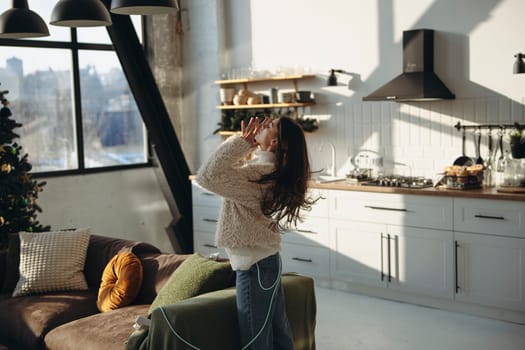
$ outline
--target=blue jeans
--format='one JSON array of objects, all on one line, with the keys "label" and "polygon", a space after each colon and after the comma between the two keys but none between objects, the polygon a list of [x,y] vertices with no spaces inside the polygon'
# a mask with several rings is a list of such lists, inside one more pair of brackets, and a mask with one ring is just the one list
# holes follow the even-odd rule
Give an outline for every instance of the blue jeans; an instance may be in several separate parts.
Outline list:
[{"label": "blue jeans", "polygon": [[252,266],[247,270],[236,270],[237,309],[240,332],[240,337],[243,350],[294,350],[292,333],[286,313],[284,294],[281,282],[281,263],[279,253],[263,259]]}]

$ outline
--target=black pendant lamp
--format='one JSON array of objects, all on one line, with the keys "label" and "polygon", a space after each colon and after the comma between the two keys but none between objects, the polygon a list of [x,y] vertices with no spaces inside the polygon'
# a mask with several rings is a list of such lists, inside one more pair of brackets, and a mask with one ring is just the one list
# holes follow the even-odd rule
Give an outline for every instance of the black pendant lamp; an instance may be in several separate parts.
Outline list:
[{"label": "black pendant lamp", "polygon": [[73,27],[83,27],[108,26],[112,24],[111,17],[105,5],[99,0],[60,0],[53,9],[51,16],[50,24],[58,26]]},{"label": "black pendant lamp", "polygon": [[12,0],[12,8],[4,12],[0,16],[0,38],[24,38],[49,36],[49,32],[47,26],[41,17],[33,11],[29,9],[27,0]]},{"label": "black pendant lamp", "polygon": [[517,59],[516,60],[513,67],[513,73],[516,74],[521,74],[525,73],[525,61],[524,63],[525,54],[521,53],[517,53],[517,54],[513,56]]},{"label": "black pendant lamp", "polygon": [[111,8],[110,10],[112,13],[124,15],[151,15],[168,13],[173,12],[178,10],[178,6],[176,0],[111,0]]}]

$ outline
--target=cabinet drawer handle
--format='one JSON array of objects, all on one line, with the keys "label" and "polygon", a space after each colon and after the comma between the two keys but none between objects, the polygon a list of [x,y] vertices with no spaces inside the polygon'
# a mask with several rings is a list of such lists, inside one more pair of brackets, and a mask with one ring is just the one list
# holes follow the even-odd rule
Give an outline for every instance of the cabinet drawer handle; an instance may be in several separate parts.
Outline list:
[{"label": "cabinet drawer handle", "polygon": [[217,223],[218,221],[217,219],[213,219],[205,218],[203,219],[202,220],[202,221],[207,222],[213,223]]},{"label": "cabinet drawer handle", "polygon": [[380,273],[381,281],[384,281],[385,273],[384,275],[383,264],[384,264],[383,251],[384,250],[383,243],[384,236],[382,232],[381,231],[380,242],[380,249],[381,265],[381,269]]},{"label": "cabinet drawer handle", "polygon": [[203,244],[204,247],[208,248],[212,248],[216,249],[219,248],[215,245],[209,244]]},{"label": "cabinet drawer handle", "polygon": [[207,196],[213,196],[211,197],[216,196],[212,193],[206,192],[202,192],[202,195]]},{"label": "cabinet drawer handle", "polygon": [[368,205],[364,207],[367,208],[375,210],[381,210],[392,211],[407,212],[407,209],[401,208],[403,209],[395,208],[384,207],[374,206],[368,206]]},{"label": "cabinet drawer handle", "polygon": [[455,275],[455,291],[457,295],[460,289],[459,283],[459,279],[458,274],[459,276],[458,267],[458,248],[460,248],[460,245],[456,239],[455,244],[455,252],[454,256],[455,262],[454,261]]},{"label": "cabinet drawer handle", "polygon": [[387,254],[388,262],[387,260],[388,272],[388,282],[391,282],[391,250],[390,243],[391,239],[393,239],[390,234],[387,234],[387,240],[388,244],[387,249]]},{"label": "cabinet drawer handle", "polygon": [[317,232],[310,230],[297,229],[294,231],[302,233],[314,234],[317,234]]},{"label": "cabinet drawer handle", "polygon": [[314,261],[311,259],[297,257],[293,257],[292,260],[303,262],[313,263],[312,262]]},{"label": "cabinet drawer handle", "polygon": [[488,219],[501,220],[505,220],[505,217],[501,216],[496,216],[480,215],[477,214],[473,217],[484,219]]}]

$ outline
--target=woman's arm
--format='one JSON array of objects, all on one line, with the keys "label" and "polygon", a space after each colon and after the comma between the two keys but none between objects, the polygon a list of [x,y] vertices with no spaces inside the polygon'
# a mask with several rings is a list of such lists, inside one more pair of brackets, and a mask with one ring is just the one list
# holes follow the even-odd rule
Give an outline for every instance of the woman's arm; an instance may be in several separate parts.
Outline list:
[{"label": "woman's arm", "polygon": [[242,202],[246,205],[255,206],[259,207],[261,198],[263,194],[260,186],[255,181],[259,179],[262,175],[273,171],[274,164],[268,164],[256,166],[243,165],[243,161],[256,145],[255,136],[261,128],[266,127],[271,121],[268,117],[260,124],[258,119],[251,118],[247,126],[241,121],[241,135],[232,136],[219,146],[206,163],[202,166],[197,175],[197,182],[203,187],[219,195],[237,201]]},{"label": "woman's arm", "polygon": [[205,188],[222,196],[221,189],[225,183],[232,181],[236,182],[240,180],[238,177],[240,172],[239,162],[248,155],[253,147],[239,135],[234,135],[229,138],[218,147],[201,167],[198,172],[196,178],[198,183]]}]

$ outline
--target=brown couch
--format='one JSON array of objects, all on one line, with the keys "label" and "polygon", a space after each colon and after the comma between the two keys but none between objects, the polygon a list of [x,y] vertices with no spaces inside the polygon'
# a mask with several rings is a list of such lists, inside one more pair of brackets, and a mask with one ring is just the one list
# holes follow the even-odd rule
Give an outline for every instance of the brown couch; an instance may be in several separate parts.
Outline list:
[{"label": "brown couch", "polygon": [[[187,340],[204,350],[211,349],[227,350],[240,348],[239,344],[235,300],[235,288],[229,288],[196,296],[165,307],[155,309],[151,315],[151,328],[147,331],[133,332],[132,326],[137,316],[146,316],[152,302],[163,285],[189,255],[164,254],[151,244],[92,235],[89,242],[84,273],[90,290],[84,291],[47,293],[18,297],[10,297],[16,284],[18,267],[19,251],[10,248],[18,245],[10,241],[9,253],[0,251],[0,294],[0,350],[4,350],[3,345],[12,350],[46,349],[53,350],[119,350],[125,348],[135,350],[189,349],[172,332],[172,326]],[[98,311],[96,304],[97,296],[103,270],[111,258],[120,251],[131,251],[140,258],[143,268],[143,280],[141,290],[132,305],[102,313]],[[282,276],[288,316],[292,329],[296,350],[315,350],[315,330],[316,306],[313,280],[308,277],[291,274]]]},{"label": "brown couch", "polygon": [[[186,259],[187,255],[163,254],[158,248],[146,243],[106,237],[92,234],[87,253],[84,273],[89,287],[88,291],[57,292],[17,297],[11,297],[11,293],[18,279],[17,270],[18,258],[15,253],[0,252],[0,286],[4,292],[0,294],[0,344],[7,346],[11,350],[40,349],[58,350],[63,349],[123,349],[125,342],[133,330],[132,326],[136,317],[147,315],[149,306],[162,286],[177,267]],[[140,258],[143,266],[143,285],[133,305],[103,313],[99,312],[96,305],[97,296],[103,270],[111,258],[120,251],[131,251]]]}]

